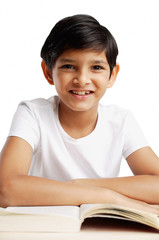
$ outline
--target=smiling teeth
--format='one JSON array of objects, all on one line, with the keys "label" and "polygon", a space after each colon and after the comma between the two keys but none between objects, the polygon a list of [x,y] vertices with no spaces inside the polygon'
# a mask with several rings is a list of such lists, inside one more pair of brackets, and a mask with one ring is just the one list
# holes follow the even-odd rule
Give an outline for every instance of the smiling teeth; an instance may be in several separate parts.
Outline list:
[{"label": "smiling teeth", "polygon": [[72,91],[74,94],[79,95],[83,95],[90,94],[91,91]]}]

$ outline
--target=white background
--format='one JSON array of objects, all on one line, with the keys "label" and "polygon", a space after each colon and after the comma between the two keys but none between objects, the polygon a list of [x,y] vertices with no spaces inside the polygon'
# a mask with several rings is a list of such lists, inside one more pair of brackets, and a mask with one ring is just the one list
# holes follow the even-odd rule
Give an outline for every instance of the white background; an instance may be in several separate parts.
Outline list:
[{"label": "white background", "polygon": [[[81,0],[77,1],[73,0],[0,0],[0,150],[6,139],[12,118],[17,106],[21,100],[42,97],[47,98],[55,93],[54,88],[47,83],[44,78],[41,69],[40,50],[47,36],[56,22],[64,17],[80,13],[89,14],[95,17],[101,24],[106,26],[113,34],[118,44],[119,50],[119,54],[118,61],[120,65],[120,72],[116,83],[113,88],[108,90],[102,100],[103,104],[108,104],[112,103],[131,110],[141,126],[153,150],[159,155],[159,113],[158,106],[159,98],[158,94],[159,82],[159,0],[101,0],[93,1]],[[122,166],[121,175],[128,175],[129,172],[125,164]]]}]

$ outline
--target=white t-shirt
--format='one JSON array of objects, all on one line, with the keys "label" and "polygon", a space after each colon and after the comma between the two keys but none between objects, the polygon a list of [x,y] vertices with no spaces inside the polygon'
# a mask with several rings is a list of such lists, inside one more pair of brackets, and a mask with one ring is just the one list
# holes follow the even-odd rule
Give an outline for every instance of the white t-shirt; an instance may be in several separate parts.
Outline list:
[{"label": "white t-shirt", "polygon": [[76,178],[96,178],[117,177],[119,172],[122,157],[127,158],[132,153],[138,149],[148,145],[148,144],[138,124],[130,112],[114,105],[104,106],[99,103],[98,114],[98,119],[97,124],[93,132],[87,136],[79,139],[74,139],[66,133],[59,122],[58,113],[59,99],[57,95],[46,100],[41,98],[29,101],[25,101],[21,102],[14,116],[10,130],[9,136],[17,136],[27,141],[33,149],[33,156],[29,174],[32,175],[61,181],[65,181]]}]

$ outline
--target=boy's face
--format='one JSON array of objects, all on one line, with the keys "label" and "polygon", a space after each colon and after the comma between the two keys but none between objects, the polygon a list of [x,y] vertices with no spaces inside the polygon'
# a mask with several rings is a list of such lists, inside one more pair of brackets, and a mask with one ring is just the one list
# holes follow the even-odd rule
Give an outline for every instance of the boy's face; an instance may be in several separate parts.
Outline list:
[{"label": "boy's face", "polygon": [[99,101],[104,94],[107,88],[111,87],[115,81],[119,69],[118,64],[114,69],[110,78],[110,68],[106,58],[105,51],[99,52],[86,49],[88,50],[69,50],[65,52],[57,59],[53,68],[52,73],[48,80],[50,84],[54,84],[57,92],[60,98],[60,111],[63,108],[68,109],[72,111],[88,111],[93,109],[97,111]]}]

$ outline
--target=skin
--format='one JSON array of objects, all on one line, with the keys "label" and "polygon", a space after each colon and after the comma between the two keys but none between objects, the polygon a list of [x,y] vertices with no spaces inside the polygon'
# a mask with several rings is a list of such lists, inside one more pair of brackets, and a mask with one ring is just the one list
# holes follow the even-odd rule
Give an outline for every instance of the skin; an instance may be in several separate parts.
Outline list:
[{"label": "skin", "polygon": [[[4,207],[8,206],[39,205],[80,205],[84,203],[111,203],[123,205],[154,213],[159,214],[158,207],[151,204],[159,204],[159,160],[155,153],[148,147],[140,149],[130,155],[127,159],[127,161],[135,176],[131,177],[98,179],[76,179],[65,182],[56,181],[28,175],[33,153],[30,145],[23,139],[16,137],[9,137],[0,155],[0,206]],[[43,73],[50,85],[54,85],[60,98],[59,117],[62,126],[67,133],[72,137],[77,139],[89,135],[95,128],[98,116],[97,112],[99,101],[108,88],[112,87],[116,79],[119,69],[118,64],[114,68],[110,78],[110,69],[104,52],[96,52],[89,49],[80,51],[70,50],[63,53],[57,60],[52,71],[47,66],[43,60],[42,65]],[[84,95],[78,95],[85,91],[88,93]]]}]

